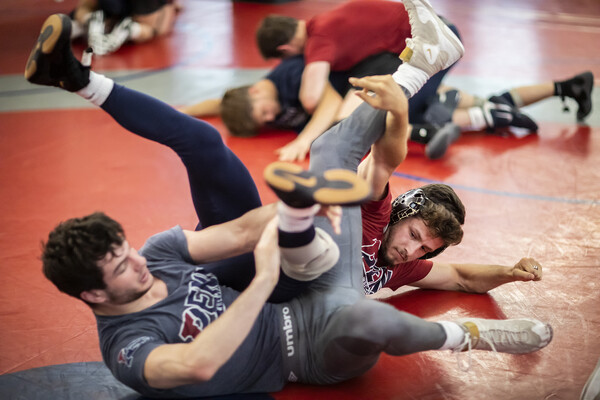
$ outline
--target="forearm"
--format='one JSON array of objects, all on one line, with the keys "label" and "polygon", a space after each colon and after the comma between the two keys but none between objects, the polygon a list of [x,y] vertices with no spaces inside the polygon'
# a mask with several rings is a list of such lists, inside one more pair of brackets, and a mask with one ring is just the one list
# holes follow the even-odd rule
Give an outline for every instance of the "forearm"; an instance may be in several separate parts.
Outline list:
[{"label": "forearm", "polygon": [[197,231],[184,231],[188,244],[188,248],[190,255],[195,263],[203,263],[212,262],[242,254],[252,251],[256,245],[264,228],[270,219],[276,215],[276,203],[274,203],[251,210],[235,220],[226,223],[213,226]]},{"label": "forearm", "polygon": [[256,319],[277,281],[276,277],[263,274],[256,276],[250,284],[228,308],[225,312],[203,330],[191,343],[162,346],[156,349],[149,355],[145,368],[145,376],[149,385],[155,388],[168,388],[210,380],[214,375],[231,357],[248,335]]},{"label": "forearm", "polygon": [[342,103],[342,99],[341,97],[330,84],[327,84],[324,90],[323,96],[309,121],[298,137],[309,144],[331,127],[336,120],[337,113]]},{"label": "forearm", "polygon": [[220,110],[221,99],[210,99],[188,106],[184,106],[178,109],[182,112],[188,115],[199,117],[217,116],[219,114]]},{"label": "forearm", "polygon": [[455,265],[452,266],[457,270],[459,277],[458,290],[473,293],[485,293],[501,285],[514,281],[512,273],[512,267],[497,265],[465,264]]}]

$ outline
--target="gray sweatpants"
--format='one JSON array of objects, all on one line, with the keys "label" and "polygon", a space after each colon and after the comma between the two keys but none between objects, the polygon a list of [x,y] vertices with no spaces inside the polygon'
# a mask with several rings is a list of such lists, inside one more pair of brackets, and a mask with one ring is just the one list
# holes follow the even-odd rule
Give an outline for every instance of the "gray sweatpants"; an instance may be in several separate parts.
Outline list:
[{"label": "gray sweatpants", "polygon": [[[341,235],[333,233],[329,223],[324,217],[317,217],[314,224],[329,233],[340,248],[340,259],[333,268],[318,278],[307,293],[287,303],[279,305],[281,323],[282,347],[286,380],[317,384],[328,384],[343,381],[362,374],[374,365],[382,352],[392,355],[403,355],[421,351],[441,348],[446,338],[442,325],[426,321],[398,310],[387,304],[365,298],[363,292],[361,247],[362,235],[361,212],[359,207],[346,207],[343,211]],[[348,117],[329,130],[312,144],[310,169],[314,171],[342,168],[356,171],[359,163],[374,142],[384,134],[386,113],[364,103]]]}]

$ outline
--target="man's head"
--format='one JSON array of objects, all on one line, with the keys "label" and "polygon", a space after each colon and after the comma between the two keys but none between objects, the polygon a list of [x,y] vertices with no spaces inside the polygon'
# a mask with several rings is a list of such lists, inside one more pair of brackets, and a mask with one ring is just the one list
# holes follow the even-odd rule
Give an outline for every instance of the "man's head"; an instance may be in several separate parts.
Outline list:
[{"label": "man's head", "polygon": [[290,17],[278,15],[270,15],[262,20],[256,32],[256,39],[258,47],[262,55],[265,59],[274,58],[284,58],[299,54],[302,54],[305,40],[305,34],[301,28],[304,26],[303,21]]},{"label": "man's head", "polygon": [[452,188],[443,184],[431,184],[407,192],[395,199],[392,205],[392,211],[389,225],[384,235],[379,254],[380,260],[388,266],[421,258],[430,258],[442,252],[446,247],[460,243],[463,236],[461,225],[464,224],[465,214],[464,206]]},{"label": "man's head", "polygon": [[276,96],[264,89],[264,85],[258,83],[251,86],[245,86],[231,89],[227,91],[222,98],[220,111],[222,120],[232,135],[240,137],[248,137],[255,136],[260,128],[270,122],[274,121],[281,108]]},{"label": "man's head", "polygon": [[125,239],[123,228],[120,224],[103,213],[97,212],[82,218],[74,218],[61,223],[49,234],[48,241],[43,244],[42,260],[44,274],[62,292],[84,301],[93,306],[98,303],[107,302],[114,304],[124,304],[140,297],[151,287],[152,277],[147,270],[145,259],[137,254]]}]

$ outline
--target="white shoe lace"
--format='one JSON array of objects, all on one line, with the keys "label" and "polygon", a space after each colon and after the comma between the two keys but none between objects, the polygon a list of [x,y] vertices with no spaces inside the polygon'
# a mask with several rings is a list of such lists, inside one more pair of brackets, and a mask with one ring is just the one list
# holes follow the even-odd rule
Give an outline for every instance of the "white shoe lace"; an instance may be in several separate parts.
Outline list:
[{"label": "white shoe lace", "polygon": [[[461,370],[465,372],[469,371],[472,365],[472,356],[471,352],[473,348],[472,345],[472,337],[470,332],[466,332],[464,338],[463,342],[453,350],[453,353],[456,353],[457,367]],[[494,354],[499,355],[494,344],[491,340],[485,337],[480,335],[479,340],[485,341],[491,348]],[[463,361],[460,354],[464,352],[468,353],[467,354],[467,358],[466,365]]]}]

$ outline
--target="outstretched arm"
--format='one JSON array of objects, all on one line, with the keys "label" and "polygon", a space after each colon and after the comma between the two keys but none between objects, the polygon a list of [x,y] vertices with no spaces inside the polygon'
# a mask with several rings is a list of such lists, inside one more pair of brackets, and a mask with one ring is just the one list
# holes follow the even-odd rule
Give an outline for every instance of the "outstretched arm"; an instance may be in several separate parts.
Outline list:
[{"label": "outstretched arm", "polygon": [[518,281],[538,281],[542,279],[542,267],[540,263],[531,258],[523,258],[513,266],[470,264],[458,264],[434,263],[431,271],[425,278],[410,285],[423,288],[462,291],[474,293],[485,293],[492,289],[506,283]]},{"label": "outstretched arm", "polygon": [[214,375],[231,357],[248,335],[256,319],[278,280],[280,257],[277,241],[277,218],[273,218],[262,233],[254,251],[256,275],[250,284],[228,308],[225,312],[209,325],[190,343],[168,344],[157,347],[148,355],[144,367],[144,376],[150,386],[163,389],[210,380]]},{"label": "outstretched arm", "polygon": [[[407,141],[409,136],[408,113],[408,101],[403,91],[394,81],[390,75],[359,78],[350,78],[352,85],[363,89],[356,92],[357,96],[375,108],[389,111],[386,118],[386,129],[384,134],[371,148],[371,152],[359,165],[358,174],[371,184],[375,198],[380,199],[385,193],[386,186],[391,176],[400,163],[405,159],[407,152]],[[374,97],[369,93],[374,92]]]},{"label": "outstretched arm", "polygon": [[324,93],[308,123],[305,127],[294,140],[283,147],[276,150],[276,152],[279,156],[279,160],[286,161],[303,161],[310,149],[311,143],[333,125],[336,120],[336,116],[342,103],[342,98],[329,82],[326,82]]},{"label": "outstretched arm", "polygon": [[220,98],[216,99],[209,99],[192,105],[179,107],[178,110],[188,115],[196,117],[206,117],[215,116],[219,115],[221,102]]}]

